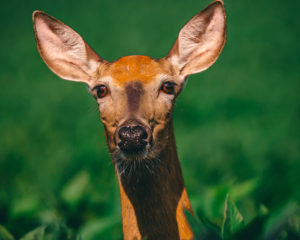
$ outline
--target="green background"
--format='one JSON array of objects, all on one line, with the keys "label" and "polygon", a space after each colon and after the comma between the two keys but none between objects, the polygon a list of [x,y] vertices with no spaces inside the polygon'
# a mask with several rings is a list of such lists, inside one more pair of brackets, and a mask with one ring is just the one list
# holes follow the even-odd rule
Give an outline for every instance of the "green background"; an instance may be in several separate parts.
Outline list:
[{"label": "green background", "polygon": [[[0,223],[18,238],[41,224],[61,219],[72,229],[82,235],[83,239],[121,239],[121,219],[118,187],[112,163],[107,150],[96,104],[84,85],[59,79],[44,64],[35,47],[31,16],[32,12],[37,9],[45,11],[66,23],[80,33],[102,58],[111,61],[125,55],[139,54],[159,58],[164,56],[172,46],[181,27],[194,15],[210,3],[206,0],[199,1],[191,0],[180,1],[168,0],[138,1],[81,0],[65,1],[20,1],[12,0],[1,4],[0,13],[0,67]],[[299,2],[278,0],[270,1],[225,0],[228,24],[228,34],[227,43],[218,61],[207,71],[190,77],[186,88],[178,98],[174,113],[175,131],[179,155],[188,192],[195,210],[218,222],[222,214],[225,195],[229,192],[247,221],[251,220],[262,205],[273,212],[292,202],[300,202],[300,76],[299,72],[300,50]]]}]

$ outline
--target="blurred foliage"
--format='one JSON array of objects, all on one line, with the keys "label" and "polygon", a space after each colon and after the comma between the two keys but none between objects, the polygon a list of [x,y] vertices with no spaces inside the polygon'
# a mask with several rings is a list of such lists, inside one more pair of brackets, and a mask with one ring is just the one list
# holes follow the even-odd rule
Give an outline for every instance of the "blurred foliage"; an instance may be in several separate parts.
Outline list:
[{"label": "blurred foliage", "polygon": [[195,234],[195,240],[253,240],[251,239],[260,240],[293,240],[300,239],[300,209],[298,205],[292,202],[285,205],[277,211],[271,214],[263,206],[260,208],[256,217],[249,222],[245,224],[243,217],[229,195],[227,194],[224,206],[224,214],[222,222],[222,225],[215,224],[204,219],[203,215],[199,215],[200,220],[195,216],[191,214],[187,211],[186,213],[191,226]]},{"label": "blurred foliage", "polygon": [[[199,1],[195,0],[176,1],[166,0],[140,1],[103,0],[43,1],[34,0],[22,1],[3,1],[0,11],[1,24],[0,82],[0,239],[30,239],[122,239],[119,192],[113,166],[107,150],[95,102],[83,85],[61,80],[48,70],[37,53],[33,36],[31,14],[36,9],[43,10],[63,21],[82,34],[86,41],[105,59],[112,60],[124,55],[143,54],[158,58],[166,54],[175,40],[178,32],[185,22],[208,4],[208,0]],[[243,236],[237,239],[299,239],[300,220],[296,210],[300,200],[300,75],[299,71],[300,55],[299,1],[239,1],[225,0],[228,19],[228,40],[221,57],[212,68],[200,74],[191,76],[175,107],[174,117],[176,138],[186,184],[193,207],[199,218],[195,223],[200,234],[209,227],[209,236]],[[242,216],[245,223],[236,234],[236,216]],[[235,204],[228,198],[224,217],[224,201],[229,192]]]}]

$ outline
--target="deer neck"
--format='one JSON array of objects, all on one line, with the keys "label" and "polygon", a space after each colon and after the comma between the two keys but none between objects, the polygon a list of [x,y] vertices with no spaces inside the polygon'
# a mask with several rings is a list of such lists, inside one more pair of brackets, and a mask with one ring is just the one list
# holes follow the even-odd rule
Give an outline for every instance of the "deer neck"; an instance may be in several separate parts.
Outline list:
[{"label": "deer neck", "polygon": [[157,167],[154,173],[143,176],[129,178],[125,176],[118,176],[121,197],[122,217],[124,240],[139,239],[146,237],[147,240],[156,239],[170,239],[174,240],[179,239],[193,239],[193,234],[185,216],[184,210],[186,209],[192,212],[191,207],[184,184],[182,173],[177,154],[172,121],[168,124],[168,142],[167,146],[160,154]]}]

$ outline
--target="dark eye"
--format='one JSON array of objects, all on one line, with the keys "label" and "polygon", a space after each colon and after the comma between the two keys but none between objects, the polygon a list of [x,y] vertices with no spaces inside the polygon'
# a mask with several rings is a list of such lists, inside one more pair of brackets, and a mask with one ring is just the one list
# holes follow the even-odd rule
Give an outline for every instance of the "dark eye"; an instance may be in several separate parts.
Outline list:
[{"label": "dark eye", "polygon": [[161,87],[161,90],[167,94],[173,94],[175,89],[175,84],[171,82],[164,82]]},{"label": "dark eye", "polygon": [[99,85],[93,88],[95,89],[92,90],[96,91],[96,95],[98,98],[102,98],[106,96],[108,93],[108,88],[104,85]]}]

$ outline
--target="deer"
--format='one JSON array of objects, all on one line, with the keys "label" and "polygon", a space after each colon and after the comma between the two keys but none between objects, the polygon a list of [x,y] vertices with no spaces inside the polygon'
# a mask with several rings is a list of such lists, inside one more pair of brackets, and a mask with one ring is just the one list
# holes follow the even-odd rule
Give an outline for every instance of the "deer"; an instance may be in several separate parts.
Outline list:
[{"label": "deer", "polygon": [[113,61],[107,61],[101,58],[83,39],[79,34],[67,25],[44,12],[38,10],[33,12],[33,25],[37,49],[41,57],[50,70],[62,79],[85,83],[98,104],[101,120],[103,124],[108,149],[114,165],[120,191],[123,236],[125,240],[157,239],[184,240],[194,239],[194,234],[187,219],[186,211],[193,213],[191,205],[184,182],[176,148],[173,125],[173,109],[176,99],[183,89],[189,76],[206,70],[217,60],[226,42],[226,17],[224,4],[222,0],[215,0],[186,23],[180,31],[174,45],[165,57],[157,59],[142,55],[125,56]]}]

